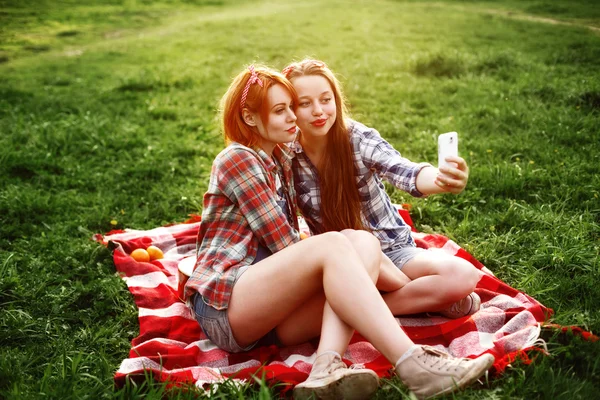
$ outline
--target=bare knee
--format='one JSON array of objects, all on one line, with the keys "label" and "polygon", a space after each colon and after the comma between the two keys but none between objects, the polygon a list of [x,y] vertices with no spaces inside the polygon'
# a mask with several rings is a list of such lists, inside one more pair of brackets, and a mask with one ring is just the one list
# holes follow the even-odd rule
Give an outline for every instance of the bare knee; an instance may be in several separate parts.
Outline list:
[{"label": "bare knee", "polygon": [[341,232],[332,231],[323,233],[318,236],[322,238],[322,240],[327,242],[332,245],[337,246],[348,246],[350,242],[349,241],[349,236],[355,231],[348,229]]},{"label": "bare knee", "polygon": [[381,263],[382,255],[381,246],[379,240],[373,235],[367,231],[346,229],[340,232],[347,237],[355,250],[359,255],[367,271],[371,277],[376,278],[378,276]]},{"label": "bare knee", "polygon": [[367,248],[370,250],[374,250],[381,251],[380,241],[372,234],[368,232],[363,230],[358,230],[346,229],[340,232],[340,233],[347,237],[355,247],[359,246]]},{"label": "bare knee", "polygon": [[364,268],[373,281],[377,281],[380,267],[382,254],[378,239],[366,231],[348,230],[340,232],[328,232],[318,236],[323,236],[321,242],[324,246],[324,265],[329,264],[335,264],[342,265],[346,268],[359,267]]},{"label": "bare knee", "polygon": [[447,302],[453,302],[461,299],[473,292],[482,275],[482,273],[469,262],[459,257],[451,256],[440,251],[429,251],[415,258],[405,265],[407,275],[413,279],[429,276],[437,276],[441,279],[435,291],[435,295]]},{"label": "bare knee", "polygon": [[354,247],[347,233],[337,232],[332,231],[318,235],[321,239],[321,249],[323,250],[324,256],[328,258],[335,257],[341,255],[345,255],[350,254],[354,251]]},{"label": "bare knee", "polygon": [[457,257],[453,257],[452,261],[448,263],[446,270],[444,275],[449,279],[451,279],[452,284],[449,287],[447,295],[458,300],[466,296],[474,291],[478,282],[481,278],[481,272],[466,260]]}]

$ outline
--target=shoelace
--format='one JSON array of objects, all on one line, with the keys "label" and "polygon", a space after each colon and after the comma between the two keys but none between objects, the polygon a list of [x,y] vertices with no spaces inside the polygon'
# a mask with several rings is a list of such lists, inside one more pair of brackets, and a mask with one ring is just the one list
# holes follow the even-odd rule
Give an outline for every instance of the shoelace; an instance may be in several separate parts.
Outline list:
[{"label": "shoelace", "polygon": [[348,368],[351,369],[359,370],[361,369],[365,369],[365,365],[361,363],[355,363],[357,364],[353,364]]},{"label": "shoelace", "polygon": [[335,359],[337,360],[332,361],[322,372],[329,374],[338,369],[342,368],[346,368],[346,364],[341,361],[341,359],[339,360]]},{"label": "shoelace", "polygon": [[[340,355],[332,351],[328,351],[323,353],[317,357],[318,358],[326,354],[330,354],[334,356],[330,361],[325,367],[325,368],[317,372],[316,371],[316,375],[329,374],[338,369],[347,367],[342,360]],[[315,362],[316,364],[316,358]]]},{"label": "shoelace", "polygon": [[429,346],[423,346],[424,353],[417,358],[424,358],[424,363],[428,366],[434,369],[437,365],[438,370],[442,370],[442,368],[448,371],[452,369],[457,370],[466,362],[470,359],[462,358],[457,358],[453,357],[448,354],[433,347]]}]

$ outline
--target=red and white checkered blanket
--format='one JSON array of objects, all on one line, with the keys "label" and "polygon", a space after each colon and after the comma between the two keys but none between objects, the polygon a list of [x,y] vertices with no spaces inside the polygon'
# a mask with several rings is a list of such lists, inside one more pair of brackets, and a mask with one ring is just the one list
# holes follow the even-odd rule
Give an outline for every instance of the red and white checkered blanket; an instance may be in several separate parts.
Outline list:
[{"label": "red and white checkered blanket", "polygon": [[[115,376],[116,384],[123,384],[127,377],[134,377],[150,373],[157,380],[174,383],[183,382],[201,386],[229,377],[246,380],[256,373],[270,381],[286,382],[293,385],[306,379],[315,356],[317,341],[280,349],[275,346],[257,348],[245,353],[230,354],[218,348],[204,336],[190,311],[178,296],[178,265],[182,260],[194,256],[200,217],[195,217],[187,222],[144,231],[138,230],[113,231],[104,236],[97,235],[96,239],[114,249],[114,262],[132,294],[139,311],[140,335],[133,340],[129,355],[121,364]],[[455,320],[425,315],[397,318],[399,323],[414,342],[443,348],[454,356],[473,358],[484,353],[494,354],[496,361],[493,368],[500,373],[515,357],[526,356],[525,350],[540,350],[540,326],[553,312],[531,297],[509,286],[495,277],[478,261],[455,243],[444,236],[418,233],[413,229],[413,236],[418,246],[425,248],[438,248],[466,259],[487,273],[478,284],[476,291],[482,299],[481,310],[471,316]],[[346,363],[361,363],[383,376],[388,376],[391,365],[373,346],[356,333],[344,357]],[[128,254],[136,248],[146,248],[151,244],[163,249],[166,258],[149,262],[137,262]],[[412,227],[412,222],[407,211],[399,210],[403,217]]]}]

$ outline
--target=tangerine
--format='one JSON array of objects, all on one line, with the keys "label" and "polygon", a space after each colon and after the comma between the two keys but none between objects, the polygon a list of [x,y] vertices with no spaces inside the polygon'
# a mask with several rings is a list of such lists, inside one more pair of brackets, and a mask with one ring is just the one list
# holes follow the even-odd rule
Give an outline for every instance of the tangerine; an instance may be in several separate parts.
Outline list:
[{"label": "tangerine", "polygon": [[133,250],[130,255],[135,260],[139,262],[148,262],[150,261],[150,257],[149,253],[145,250],[141,248],[140,248]]},{"label": "tangerine", "polygon": [[164,258],[164,255],[161,249],[156,246],[151,245],[146,249],[149,255],[151,261]]}]

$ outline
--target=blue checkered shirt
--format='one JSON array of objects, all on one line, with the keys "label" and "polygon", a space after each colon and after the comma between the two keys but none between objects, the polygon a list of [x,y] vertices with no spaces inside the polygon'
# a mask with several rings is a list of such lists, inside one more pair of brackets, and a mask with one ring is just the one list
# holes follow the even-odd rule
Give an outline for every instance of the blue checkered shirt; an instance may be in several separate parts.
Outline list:
[{"label": "blue checkered shirt", "polygon": [[[422,168],[431,164],[425,163],[415,163],[405,158],[386,141],[382,138],[378,131],[353,120],[348,120],[348,129],[356,171],[356,182],[361,200],[363,221],[380,241],[383,250],[405,246],[415,246],[410,234],[410,227],[403,221],[388,195],[381,179],[385,179],[397,188],[417,197],[424,196],[416,187],[416,177]],[[312,232],[317,233],[323,232],[320,204],[320,192],[318,172],[297,141],[290,146],[295,153],[293,161],[294,179],[298,206]]]}]

